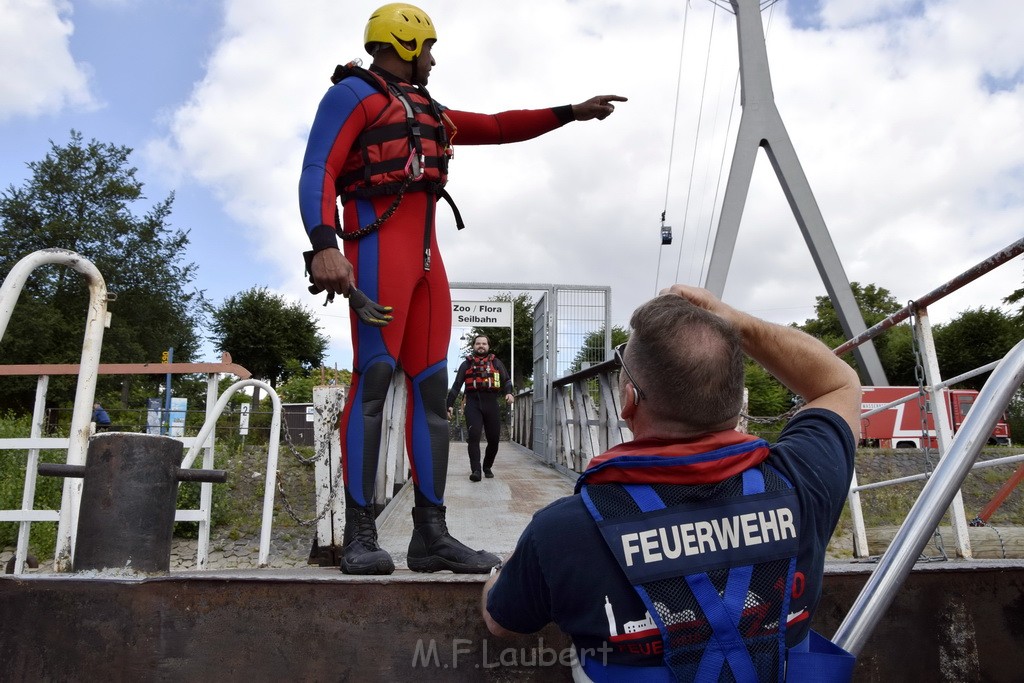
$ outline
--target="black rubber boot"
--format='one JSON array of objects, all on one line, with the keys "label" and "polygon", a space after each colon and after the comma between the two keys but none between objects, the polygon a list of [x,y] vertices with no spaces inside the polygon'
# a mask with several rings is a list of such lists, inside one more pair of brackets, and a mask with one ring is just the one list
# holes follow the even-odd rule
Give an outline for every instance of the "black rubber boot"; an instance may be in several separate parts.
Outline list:
[{"label": "black rubber boot", "polygon": [[485,574],[500,563],[500,559],[494,554],[484,551],[474,551],[451,536],[448,532],[445,516],[446,510],[445,506],[414,507],[412,511],[414,524],[412,538],[408,549],[407,562],[410,570],[420,572],[433,572],[447,570],[461,574]]},{"label": "black rubber boot", "polygon": [[393,573],[395,566],[389,554],[378,546],[374,515],[370,509],[357,506],[348,506],[345,510],[346,521],[343,542],[343,551],[340,567],[342,573],[360,575],[387,575]]}]

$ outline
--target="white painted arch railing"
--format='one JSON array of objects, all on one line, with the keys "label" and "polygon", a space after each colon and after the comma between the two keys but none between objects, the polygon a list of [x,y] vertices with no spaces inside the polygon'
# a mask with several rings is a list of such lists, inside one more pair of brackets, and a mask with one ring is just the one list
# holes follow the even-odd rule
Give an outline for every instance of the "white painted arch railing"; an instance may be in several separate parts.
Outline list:
[{"label": "white painted arch railing", "polygon": [[[92,408],[95,393],[104,328],[109,326],[109,315],[107,311],[107,291],[104,279],[93,263],[76,253],[61,249],[47,249],[32,253],[18,261],[4,280],[0,293],[0,340],[2,340],[15,306],[29,274],[37,267],[50,264],[65,265],[80,273],[86,280],[89,288],[89,300],[80,365],[81,369],[77,385],[67,450],[67,465],[84,465],[90,436]],[[82,479],[65,478],[61,507],[58,521],[57,544],[54,561],[57,571],[70,571],[78,510],[81,498]],[[38,448],[30,451],[30,461],[38,461]],[[27,504],[31,510],[31,501],[23,501],[23,507]],[[21,524],[31,523],[26,519]]]},{"label": "white painted arch railing", "polygon": [[[213,433],[218,419],[234,394],[244,387],[258,387],[269,394],[273,405],[268,445],[258,562],[259,567],[268,567],[272,527],[281,426],[281,402],[275,390],[268,384],[260,380],[247,379],[236,382],[222,393],[212,411],[208,411],[207,419],[181,463],[182,470],[190,468]],[[209,525],[201,525],[197,556],[197,569],[207,568],[209,545]],[[212,483],[202,483],[199,513],[208,519],[212,503]],[[204,461],[204,468],[213,469],[212,453],[207,449],[208,461]],[[181,514],[180,510],[175,519],[179,521],[195,521],[191,516]]]}]

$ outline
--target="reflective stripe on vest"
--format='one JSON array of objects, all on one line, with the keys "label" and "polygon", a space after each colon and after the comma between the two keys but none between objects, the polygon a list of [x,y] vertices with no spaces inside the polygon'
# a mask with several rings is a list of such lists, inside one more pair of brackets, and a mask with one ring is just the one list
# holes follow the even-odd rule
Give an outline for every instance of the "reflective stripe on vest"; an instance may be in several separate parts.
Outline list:
[{"label": "reflective stripe on vest", "polygon": [[501,381],[500,374],[494,362],[496,357],[492,354],[482,357],[470,356],[470,365],[465,374],[465,384],[467,391],[499,392],[501,388]]}]

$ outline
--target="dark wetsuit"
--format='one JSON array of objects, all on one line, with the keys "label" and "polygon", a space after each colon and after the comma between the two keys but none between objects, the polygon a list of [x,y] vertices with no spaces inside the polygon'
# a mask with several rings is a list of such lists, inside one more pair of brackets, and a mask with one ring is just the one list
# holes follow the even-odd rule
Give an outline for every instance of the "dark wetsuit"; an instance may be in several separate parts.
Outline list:
[{"label": "dark wetsuit", "polygon": [[473,357],[467,358],[458,369],[456,377],[448,394],[447,403],[448,408],[453,407],[458,394],[465,382],[466,388],[463,408],[468,429],[467,444],[471,471],[479,473],[481,469],[480,446],[481,433],[485,435],[487,444],[482,465],[483,470],[490,470],[497,454],[500,437],[500,421],[498,397],[512,394],[512,386],[503,363],[492,354],[488,354],[490,365],[498,376],[495,380],[474,381],[474,370]]}]

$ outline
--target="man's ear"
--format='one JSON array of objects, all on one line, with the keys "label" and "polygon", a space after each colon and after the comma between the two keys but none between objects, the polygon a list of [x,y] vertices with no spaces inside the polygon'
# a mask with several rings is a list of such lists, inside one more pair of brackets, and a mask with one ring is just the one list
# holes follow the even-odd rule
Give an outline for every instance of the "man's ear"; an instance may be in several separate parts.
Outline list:
[{"label": "man's ear", "polygon": [[627,382],[620,397],[622,405],[620,412],[620,417],[624,420],[628,420],[632,418],[635,413],[639,402],[636,388],[633,384]]}]

